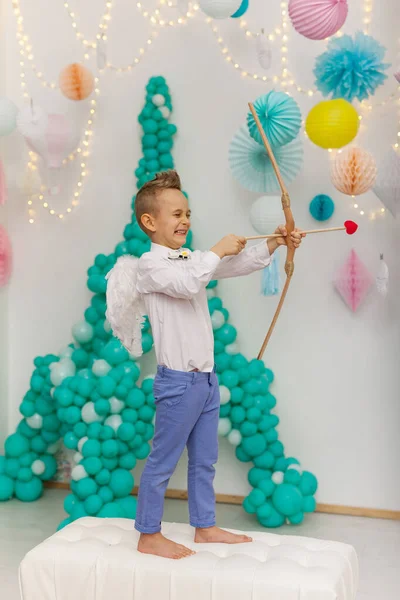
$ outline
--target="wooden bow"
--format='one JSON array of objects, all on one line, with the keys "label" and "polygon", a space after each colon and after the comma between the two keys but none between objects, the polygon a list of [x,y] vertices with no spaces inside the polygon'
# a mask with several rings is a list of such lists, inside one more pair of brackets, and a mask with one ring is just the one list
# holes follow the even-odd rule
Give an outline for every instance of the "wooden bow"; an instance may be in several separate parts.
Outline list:
[{"label": "wooden bow", "polygon": [[280,171],[268,140],[252,103],[249,103],[249,107],[254,119],[270,160],[272,164],[282,192],[282,207],[285,215],[287,234],[287,252],[285,265],[286,281],[281,295],[280,300],[264,341],[258,355],[258,359],[261,360],[273,331],[281,310],[289,287],[294,270],[294,262],[295,248],[290,235],[295,228],[294,218],[291,210],[290,197],[283,180]]}]

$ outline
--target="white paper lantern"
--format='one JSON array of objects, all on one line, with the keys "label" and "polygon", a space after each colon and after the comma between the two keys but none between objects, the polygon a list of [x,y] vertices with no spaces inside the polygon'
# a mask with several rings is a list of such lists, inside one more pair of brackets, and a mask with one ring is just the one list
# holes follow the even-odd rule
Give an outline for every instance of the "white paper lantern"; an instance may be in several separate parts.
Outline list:
[{"label": "white paper lantern", "polygon": [[219,386],[220,394],[220,401],[221,405],[227,404],[230,400],[231,398],[231,394],[230,390],[226,386],[222,385]]},{"label": "white paper lantern", "polygon": [[87,402],[83,407],[81,411],[81,416],[83,421],[88,424],[96,422],[101,422],[103,419],[103,417],[97,414],[96,410],[95,412],[95,407],[93,402]]},{"label": "white paper lantern", "polygon": [[0,97],[0,136],[4,136],[8,135],[13,132],[16,127],[16,118],[18,113],[18,109],[12,101],[5,97]]},{"label": "white paper lantern", "polygon": [[218,429],[218,434],[221,436],[227,436],[231,431],[232,427],[230,419],[226,418],[221,418],[220,420],[219,418]]},{"label": "white paper lantern", "polygon": [[35,460],[32,464],[31,469],[34,474],[39,476],[43,474],[45,471],[45,463],[41,460]]},{"label": "white paper lantern", "polygon": [[282,223],[283,218],[281,197],[275,196],[262,196],[253,202],[250,211],[250,221],[254,229],[260,234],[266,235],[273,233],[278,225]]},{"label": "white paper lantern", "polygon": [[234,446],[239,446],[242,440],[242,436],[240,432],[239,431],[234,429],[235,430],[232,430],[228,436],[228,441]]},{"label": "white paper lantern", "polygon": [[223,19],[231,17],[239,8],[243,0],[200,0],[199,5],[201,10],[207,15],[215,19]]},{"label": "white paper lantern", "polygon": [[82,465],[76,465],[71,471],[71,477],[74,481],[78,481],[88,476],[88,475],[85,469]]}]

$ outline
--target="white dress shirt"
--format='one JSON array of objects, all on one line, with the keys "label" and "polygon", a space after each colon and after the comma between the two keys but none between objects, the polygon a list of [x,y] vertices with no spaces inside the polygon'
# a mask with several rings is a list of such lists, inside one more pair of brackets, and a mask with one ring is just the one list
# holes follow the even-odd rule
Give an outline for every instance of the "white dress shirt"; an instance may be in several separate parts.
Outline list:
[{"label": "white dress shirt", "polygon": [[139,261],[137,281],[137,289],[143,296],[147,314],[150,320],[158,364],[174,370],[189,372],[196,369],[205,372],[212,372],[214,365],[214,346],[213,331],[208,307],[206,287],[211,280],[246,275],[270,265],[270,256],[267,244],[263,241],[259,244],[245,249],[237,255],[221,259],[211,251],[203,252],[199,251],[189,252],[189,259],[170,259],[171,248],[152,243],[150,252],[143,254]]}]

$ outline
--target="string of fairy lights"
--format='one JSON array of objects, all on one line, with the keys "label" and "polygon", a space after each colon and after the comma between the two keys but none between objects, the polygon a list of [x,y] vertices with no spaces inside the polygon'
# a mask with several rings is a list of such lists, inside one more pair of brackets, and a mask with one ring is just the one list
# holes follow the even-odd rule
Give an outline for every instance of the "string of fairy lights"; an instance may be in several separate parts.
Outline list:
[{"label": "string of fairy lights", "polygon": [[[268,32],[252,30],[244,18],[232,20],[252,43],[260,35],[264,35],[271,44],[279,43],[280,66],[277,73],[271,74],[252,72],[242,66],[227,45],[215,20],[202,14],[198,4],[189,2],[185,11],[178,18],[171,19],[165,13],[177,6],[170,0],[159,0],[157,8],[151,11],[146,9],[142,0],[136,3],[137,10],[151,25],[151,31],[145,43],[139,47],[131,61],[125,65],[117,65],[106,59],[102,65],[97,62],[100,74],[106,70],[121,74],[130,73],[143,59],[147,51],[151,48],[161,29],[184,26],[200,15],[211,29],[223,58],[243,78],[248,78],[262,82],[274,82],[289,94],[293,89],[300,94],[312,97],[320,93],[317,89],[300,85],[290,70],[289,57],[290,23],[288,12],[288,0],[280,0],[280,23]],[[63,162],[64,167],[79,158],[80,167],[69,203],[63,212],[58,212],[52,205],[46,186],[41,185],[39,190],[29,195],[28,204],[29,223],[35,223],[36,212],[35,208],[40,207],[61,220],[70,214],[79,206],[84,184],[88,174],[88,160],[93,139],[97,108],[97,99],[93,98],[89,100],[89,112],[80,144]],[[36,64],[33,45],[25,29],[19,0],[11,0],[17,24],[16,33],[20,57],[19,63],[21,92],[25,101],[31,101],[27,85],[27,68],[28,66],[44,88],[55,91],[59,89],[58,83],[47,79],[42,69]],[[102,52],[106,53],[109,26],[112,18],[113,0],[106,0],[96,30],[95,38],[91,39],[80,29],[79,16],[67,0],[63,4],[76,38],[82,46],[84,60],[88,60]],[[370,115],[373,109],[384,107],[396,101],[398,111],[397,136],[392,146],[397,152],[400,142],[400,85],[396,90],[383,100],[375,103],[364,101],[359,103],[360,120]],[[374,0],[363,0],[363,15],[362,20],[364,33],[369,34],[371,29]],[[38,156],[30,151],[27,169],[33,172],[38,172]],[[374,219],[385,212],[384,207],[369,213],[370,218]],[[95,77],[95,96],[100,94],[99,77]],[[352,205],[362,215],[366,214],[355,201]],[[339,38],[344,33],[339,30],[335,35]],[[400,58],[400,37],[398,58]]]}]

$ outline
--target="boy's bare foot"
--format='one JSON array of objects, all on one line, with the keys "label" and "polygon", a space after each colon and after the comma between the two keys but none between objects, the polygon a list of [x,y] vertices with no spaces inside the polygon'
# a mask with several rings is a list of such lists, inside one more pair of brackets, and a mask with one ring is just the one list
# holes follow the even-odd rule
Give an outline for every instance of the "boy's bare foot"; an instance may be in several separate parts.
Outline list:
[{"label": "boy's bare foot", "polygon": [[196,528],[195,539],[195,543],[219,543],[236,544],[240,543],[253,542],[252,538],[245,535],[234,534],[214,526],[209,528]]},{"label": "boy's bare foot", "polygon": [[176,543],[166,538],[160,533],[153,534],[141,534],[138,545],[138,551],[143,553],[150,554],[172,559],[181,559],[195,554],[195,552],[184,546]]}]

